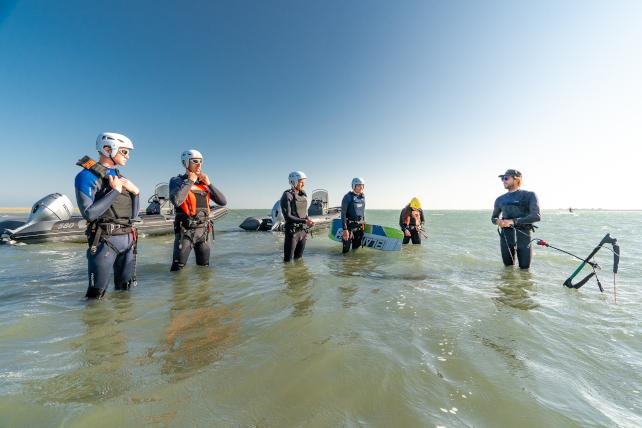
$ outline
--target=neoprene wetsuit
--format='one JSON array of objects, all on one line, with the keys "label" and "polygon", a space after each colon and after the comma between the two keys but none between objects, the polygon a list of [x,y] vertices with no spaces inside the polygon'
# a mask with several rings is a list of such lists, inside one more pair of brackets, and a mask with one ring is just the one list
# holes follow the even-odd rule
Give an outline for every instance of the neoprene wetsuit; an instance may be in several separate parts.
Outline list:
[{"label": "neoprene wetsuit", "polygon": [[406,236],[404,233],[403,244],[408,244],[411,239],[413,244],[421,244],[421,236],[416,226],[420,226],[422,229],[425,222],[423,211],[421,208],[417,209],[419,219],[414,217],[412,210],[408,205],[401,212],[399,222],[400,227],[403,232],[407,230],[410,232],[411,236]]},{"label": "neoprene wetsuit", "polygon": [[184,267],[193,247],[195,252],[196,264],[202,266],[209,266],[213,227],[209,219],[210,208],[209,204],[210,198],[219,206],[225,206],[227,202],[222,192],[212,185],[206,185],[200,181],[194,182],[188,179],[186,174],[170,178],[169,189],[169,197],[176,210],[174,226],[175,236],[171,271],[178,271]]},{"label": "neoprene wetsuit", "polygon": [[285,222],[284,230],[285,234],[284,249],[284,263],[293,259],[297,259],[302,257],[305,247],[307,236],[309,230],[306,223],[307,216],[307,201],[306,194],[302,189],[298,194],[292,190],[287,190],[283,192],[280,202],[281,209]]},{"label": "neoprene wetsuit", "polygon": [[[89,248],[87,252],[89,282],[86,298],[101,298],[107,289],[111,274],[113,268],[115,289],[124,290],[136,285],[135,271],[136,261],[136,235],[135,230],[132,226],[132,219],[137,219],[139,208],[139,196],[131,194],[124,188],[119,192],[111,188],[107,179],[101,178],[89,170],[85,169],[78,173],[75,179],[75,189],[77,204],[81,214],[88,222],[87,233]],[[118,172],[114,169],[108,169],[107,176],[118,176]]]},{"label": "neoprene wetsuit", "polygon": [[349,252],[351,245],[353,250],[359,248],[362,243],[365,218],[365,196],[362,192],[359,196],[354,191],[350,191],[343,197],[341,207],[341,217],[343,229],[351,232],[350,236],[348,240],[342,240],[343,246],[342,252],[345,253]]},{"label": "neoprene wetsuit", "polygon": [[522,190],[505,193],[496,199],[491,219],[492,223],[495,225],[498,219],[511,219],[515,222],[515,226],[511,228],[502,228],[500,235],[500,246],[503,262],[506,266],[510,266],[514,265],[516,256],[521,269],[529,269],[532,256],[532,248],[530,245],[531,237],[531,233],[534,228],[533,223],[540,221],[541,217],[537,195],[533,192]]}]

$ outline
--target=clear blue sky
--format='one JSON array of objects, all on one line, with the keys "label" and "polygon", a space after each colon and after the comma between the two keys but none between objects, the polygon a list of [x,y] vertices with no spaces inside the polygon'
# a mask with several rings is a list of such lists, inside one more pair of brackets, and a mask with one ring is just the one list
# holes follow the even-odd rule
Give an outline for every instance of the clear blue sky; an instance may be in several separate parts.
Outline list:
[{"label": "clear blue sky", "polygon": [[94,155],[94,140],[101,130],[125,133],[137,147],[123,173],[139,185],[146,199],[155,184],[181,172],[180,152],[195,147],[205,154],[205,169],[226,195],[232,208],[270,207],[287,185],[287,174],[296,168],[308,173],[308,189],[324,187],[330,190],[331,202],[339,203],[353,176],[365,177],[369,208],[399,208],[418,195],[426,208],[489,208],[503,190],[496,176],[508,167],[523,170],[526,188],[538,192],[543,208],[571,207],[642,208],[639,173],[642,136],[642,1],[552,1],[530,2],[496,1],[217,1],[0,1],[0,142],[3,162],[0,207],[28,206],[49,192],[62,192],[73,198],[73,178],[79,169],[73,163],[84,154]]}]

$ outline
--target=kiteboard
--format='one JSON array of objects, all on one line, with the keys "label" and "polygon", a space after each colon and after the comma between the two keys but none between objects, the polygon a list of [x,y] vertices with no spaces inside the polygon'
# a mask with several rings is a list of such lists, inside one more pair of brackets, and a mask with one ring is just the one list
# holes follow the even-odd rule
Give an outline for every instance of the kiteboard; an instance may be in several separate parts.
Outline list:
[{"label": "kiteboard", "polygon": [[[364,232],[362,242],[362,247],[371,248],[384,251],[400,251],[404,235],[402,231],[395,228],[365,223],[364,228]],[[338,242],[342,242],[343,225],[341,219],[334,219],[329,234],[330,239]]]}]

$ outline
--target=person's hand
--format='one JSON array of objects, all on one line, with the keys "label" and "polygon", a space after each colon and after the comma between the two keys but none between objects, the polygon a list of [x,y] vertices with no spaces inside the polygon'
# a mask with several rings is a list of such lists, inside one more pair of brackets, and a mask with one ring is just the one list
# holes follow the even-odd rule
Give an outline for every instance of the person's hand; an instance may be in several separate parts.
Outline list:
[{"label": "person's hand", "polygon": [[343,240],[345,241],[349,240],[350,234],[351,233],[347,230],[343,230],[342,237]]},{"label": "person's hand", "polygon": [[508,228],[514,225],[514,220],[510,219],[506,220],[502,219],[503,220],[497,220],[497,222],[498,226],[504,228]]},{"label": "person's hand", "polygon": [[116,176],[110,176],[108,177],[109,181],[109,185],[112,186],[110,187],[120,193],[122,192],[123,182],[122,184],[122,179]]},{"label": "person's hand", "polygon": [[132,183],[132,182],[125,178],[120,178],[120,180],[124,188],[129,192],[135,195],[137,195],[140,193],[138,187]]},{"label": "person's hand", "polygon": [[405,231],[404,229],[404,234],[406,237],[410,237],[411,235],[410,231],[406,229]]},{"label": "person's hand", "polygon": [[189,171],[187,173],[187,178],[194,183],[198,180],[198,176],[196,173]]},{"label": "person's hand", "polygon": [[306,220],[306,225],[310,227],[314,226],[315,222],[308,218]]},{"label": "person's hand", "polygon": [[198,179],[203,183],[208,186],[210,185],[210,181],[207,174],[206,174],[202,172],[199,174],[198,175]]}]

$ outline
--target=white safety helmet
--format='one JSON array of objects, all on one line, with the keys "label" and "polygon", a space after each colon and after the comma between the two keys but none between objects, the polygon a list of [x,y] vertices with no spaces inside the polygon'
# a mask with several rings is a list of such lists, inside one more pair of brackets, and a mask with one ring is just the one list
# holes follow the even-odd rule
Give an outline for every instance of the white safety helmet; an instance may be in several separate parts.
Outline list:
[{"label": "white safety helmet", "polygon": [[191,159],[203,159],[203,158],[202,154],[198,151],[194,149],[189,149],[191,150],[186,150],[182,152],[181,156],[181,160],[184,167],[187,168],[189,167],[189,163]]},{"label": "white safety helmet", "polygon": [[[104,132],[99,134],[96,140],[96,150],[101,154],[105,156],[110,157],[114,156],[120,148],[134,149],[133,144],[129,138],[121,134],[109,132]],[[111,154],[104,150],[104,146],[108,146],[111,150]]]},{"label": "white safety helmet", "polygon": [[353,191],[355,189],[356,185],[363,185],[365,188],[365,181],[360,177],[357,177],[353,178],[351,185]]},{"label": "white safety helmet", "polygon": [[294,171],[289,174],[288,178],[289,182],[292,187],[293,188],[297,186],[298,182],[302,179],[306,179],[307,177],[305,173],[301,171]]}]

